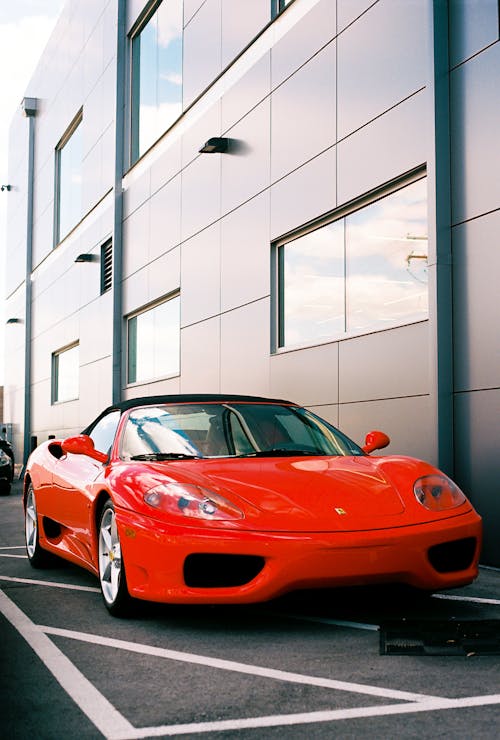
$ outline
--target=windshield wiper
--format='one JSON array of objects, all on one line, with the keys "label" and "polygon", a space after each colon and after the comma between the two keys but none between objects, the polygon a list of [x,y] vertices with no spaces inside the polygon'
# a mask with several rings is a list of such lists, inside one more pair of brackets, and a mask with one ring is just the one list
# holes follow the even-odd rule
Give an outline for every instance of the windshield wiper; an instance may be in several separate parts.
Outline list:
[{"label": "windshield wiper", "polygon": [[318,451],[299,449],[276,448],[268,450],[260,450],[238,456],[241,457],[284,457],[307,456],[324,456],[328,453]]},{"label": "windshield wiper", "polygon": [[195,459],[200,459],[200,456],[184,453],[177,453],[173,452],[169,453],[148,453],[135,455],[130,457],[130,460],[137,461],[157,461],[172,460]]}]

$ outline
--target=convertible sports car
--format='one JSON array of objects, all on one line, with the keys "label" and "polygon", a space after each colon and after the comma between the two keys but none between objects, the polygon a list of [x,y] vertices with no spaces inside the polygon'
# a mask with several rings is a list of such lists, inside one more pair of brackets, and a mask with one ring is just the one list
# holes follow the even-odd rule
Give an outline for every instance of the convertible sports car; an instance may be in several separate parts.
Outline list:
[{"label": "convertible sports car", "polygon": [[370,432],[362,449],[326,421],[291,402],[246,396],[224,395],[182,395],[133,399],[108,407],[81,435],[42,443],[29,457],[24,484],[26,550],[32,567],[42,567],[52,553],[88,569],[99,577],[104,603],[115,616],[126,610],[132,597],[167,603],[242,603],[268,600],[292,590],[387,582],[404,583],[426,591],[467,585],[476,577],[481,540],[481,520],[461,490],[446,475],[426,462],[402,456],[369,456],[390,443],[383,432]]}]

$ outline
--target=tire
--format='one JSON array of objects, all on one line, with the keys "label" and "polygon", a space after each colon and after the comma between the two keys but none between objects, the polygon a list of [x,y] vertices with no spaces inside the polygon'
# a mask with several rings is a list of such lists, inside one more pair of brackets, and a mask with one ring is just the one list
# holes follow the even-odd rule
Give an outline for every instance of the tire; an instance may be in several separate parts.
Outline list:
[{"label": "tire", "polygon": [[32,484],[29,484],[25,502],[25,541],[27,554],[30,565],[34,568],[41,568],[46,567],[49,563],[51,558],[49,553],[42,549],[39,542],[39,534],[38,517],[35,493]]},{"label": "tire", "polygon": [[114,507],[109,499],[104,506],[99,523],[98,542],[98,552],[99,580],[104,603],[108,611],[114,616],[124,616],[129,612],[132,600],[128,592],[124,564],[121,554],[121,549]]},{"label": "tire", "polygon": [[0,479],[0,495],[9,495],[9,494],[11,490],[11,484],[10,479]]}]

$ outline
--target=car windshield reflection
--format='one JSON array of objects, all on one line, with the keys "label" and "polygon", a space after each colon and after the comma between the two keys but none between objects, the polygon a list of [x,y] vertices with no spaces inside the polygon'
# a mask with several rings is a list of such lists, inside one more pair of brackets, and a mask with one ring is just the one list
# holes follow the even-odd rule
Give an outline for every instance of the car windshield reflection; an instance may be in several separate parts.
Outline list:
[{"label": "car windshield reflection", "polygon": [[148,406],[135,409],[129,413],[122,438],[120,454],[124,460],[187,460],[201,458],[239,457],[345,456],[364,455],[358,446],[329,423],[303,408],[276,404],[209,403],[203,404],[175,404]]}]

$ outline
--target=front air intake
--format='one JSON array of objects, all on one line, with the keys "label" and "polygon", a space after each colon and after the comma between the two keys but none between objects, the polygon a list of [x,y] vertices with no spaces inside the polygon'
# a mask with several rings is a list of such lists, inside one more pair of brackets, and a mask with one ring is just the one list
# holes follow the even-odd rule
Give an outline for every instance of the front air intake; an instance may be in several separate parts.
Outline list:
[{"label": "front air intake", "polygon": [[435,570],[440,573],[448,573],[460,571],[468,569],[472,564],[474,559],[477,543],[476,539],[471,537],[436,545],[430,548],[428,552],[429,561]]},{"label": "front air intake", "polygon": [[260,572],[264,566],[266,560],[260,556],[213,554],[205,554],[201,553],[189,555],[186,559],[184,565],[184,581],[189,588],[227,588],[243,586],[253,580]]}]

